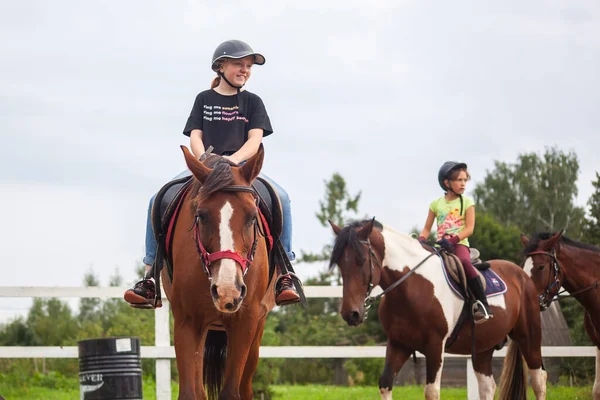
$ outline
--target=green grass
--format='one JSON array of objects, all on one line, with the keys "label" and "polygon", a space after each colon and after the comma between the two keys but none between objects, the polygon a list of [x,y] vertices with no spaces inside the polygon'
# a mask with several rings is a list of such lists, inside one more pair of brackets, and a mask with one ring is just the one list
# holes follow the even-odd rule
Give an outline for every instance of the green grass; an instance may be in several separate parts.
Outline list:
[{"label": "green grass", "polygon": [[[277,399],[310,400],[380,400],[377,387],[341,387],[317,385],[301,385],[293,386],[271,385]],[[5,382],[0,382],[0,394],[7,400],[78,400],[80,395],[77,382],[74,378],[69,388],[56,389],[32,385],[10,385]],[[547,400],[577,400],[592,399],[591,392],[591,386],[577,387],[557,387],[549,384]],[[423,392],[424,388],[420,386],[406,386],[402,387],[395,387],[393,391],[394,398],[406,400],[420,400],[424,398]],[[464,400],[467,396],[465,388],[442,388],[441,398],[445,400]],[[145,380],[143,390],[145,400],[156,400],[154,381]],[[177,400],[177,385],[173,382],[172,389],[172,398]],[[530,389],[529,399],[534,399],[533,394]]]}]

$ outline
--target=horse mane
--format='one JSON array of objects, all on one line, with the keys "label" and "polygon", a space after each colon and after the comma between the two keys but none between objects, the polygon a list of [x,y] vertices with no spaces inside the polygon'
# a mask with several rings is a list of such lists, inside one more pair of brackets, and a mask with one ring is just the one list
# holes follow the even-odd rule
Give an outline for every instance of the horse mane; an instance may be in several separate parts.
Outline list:
[{"label": "horse mane", "polygon": [[[532,236],[527,247],[523,250],[525,255],[537,250],[540,241],[548,240],[557,233],[549,232],[535,232]],[[577,241],[566,236],[562,235],[559,240],[559,242],[574,247],[600,253],[600,248],[592,245]]]},{"label": "horse mane", "polygon": [[[349,222],[337,235],[334,244],[330,259],[330,267],[336,264],[338,264],[343,255],[345,248],[349,246],[354,250],[358,258],[357,260],[360,265],[365,262],[366,258],[361,245],[361,241],[358,236],[357,231],[365,225],[371,222],[371,218],[367,220]],[[380,230],[383,230],[383,225],[379,222],[375,220],[374,223],[374,227]]]},{"label": "horse mane", "polygon": [[200,201],[206,198],[213,193],[221,189],[234,183],[234,179],[231,167],[235,164],[226,159],[216,155],[210,155],[204,162],[205,166],[213,169],[202,186],[199,181],[195,180],[191,189],[191,196],[194,198],[198,196]]}]

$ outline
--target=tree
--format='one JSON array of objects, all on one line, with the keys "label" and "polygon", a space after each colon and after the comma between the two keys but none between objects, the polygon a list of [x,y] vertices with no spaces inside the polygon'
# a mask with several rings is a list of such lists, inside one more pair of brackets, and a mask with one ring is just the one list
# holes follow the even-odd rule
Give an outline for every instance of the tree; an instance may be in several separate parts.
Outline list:
[{"label": "tree", "polygon": [[518,262],[522,248],[520,240],[520,232],[519,228],[512,224],[502,224],[488,213],[477,213],[474,233],[469,239],[470,246],[476,248],[480,251],[482,260],[501,259]]},{"label": "tree", "polygon": [[585,216],[584,210],[580,207],[575,206],[574,201],[578,191],[576,182],[579,171],[579,160],[574,152],[565,153],[554,147],[546,149],[543,157],[535,153],[520,154],[516,163],[511,164],[503,162],[495,161],[495,169],[487,173],[483,183],[476,184],[475,197],[478,210],[489,214],[498,220],[518,227],[524,232],[568,230],[570,236],[577,238],[581,233]]},{"label": "tree", "polygon": [[[347,188],[345,179],[338,173],[334,173],[330,180],[325,180],[325,191],[324,198],[319,201],[319,211],[316,216],[321,225],[330,230],[328,220],[331,220],[339,226],[344,226],[347,222],[357,218],[358,209],[358,205],[361,195],[360,191],[354,196],[350,195]],[[325,245],[320,253],[307,253],[301,250],[300,262],[311,262],[328,260],[331,252],[331,245]]]},{"label": "tree", "polygon": [[600,246],[600,174],[596,171],[596,180],[591,182],[595,190],[588,201],[589,211],[589,219],[586,220],[584,236],[584,240],[588,243],[593,245]]}]

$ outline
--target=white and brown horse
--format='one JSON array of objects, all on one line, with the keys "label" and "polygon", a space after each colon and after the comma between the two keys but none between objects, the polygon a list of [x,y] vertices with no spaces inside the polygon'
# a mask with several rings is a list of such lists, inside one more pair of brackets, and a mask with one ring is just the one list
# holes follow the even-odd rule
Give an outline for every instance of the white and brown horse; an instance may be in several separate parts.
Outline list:
[{"label": "white and brown horse", "polygon": [[[402,279],[401,283],[385,294],[377,311],[388,340],[384,370],[380,378],[379,386],[382,399],[392,399],[392,384],[395,376],[413,352],[418,351],[426,356],[426,376],[425,399],[440,399],[440,388],[445,346],[463,309],[463,300],[456,295],[446,281],[439,258],[430,254],[413,238],[369,219],[341,228],[332,223],[336,238],[330,262],[339,266],[343,282],[342,318],[353,327],[364,321],[366,311],[365,302],[373,286],[380,286],[384,291]],[[532,386],[537,399],[545,399],[547,374],[542,366],[540,313],[535,285],[518,265],[504,260],[489,261],[492,269],[504,280],[508,288],[504,294],[489,298],[489,304],[493,308],[494,318],[482,324],[476,325],[474,369],[478,382],[480,400],[493,399],[496,387],[492,372],[492,356],[496,348],[508,335],[512,340],[505,360],[500,387],[500,399],[526,399],[527,381],[523,364],[523,357],[530,371]],[[472,354],[472,323],[468,320],[460,331],[456,340],[446,351],[455,354]]]}]

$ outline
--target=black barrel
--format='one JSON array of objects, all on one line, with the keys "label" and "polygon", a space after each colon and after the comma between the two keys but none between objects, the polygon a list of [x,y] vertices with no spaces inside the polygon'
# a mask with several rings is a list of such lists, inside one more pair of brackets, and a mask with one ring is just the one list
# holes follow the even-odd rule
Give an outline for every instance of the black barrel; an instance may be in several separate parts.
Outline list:
[{"label": "black barrel", "polygon": [[143,399],[142,388],[142,373],[140,353],[140,337],[111,337],[105,338],[83,340],[78,342],[79,365],[79,375],[81,400],[118,400]]}]

